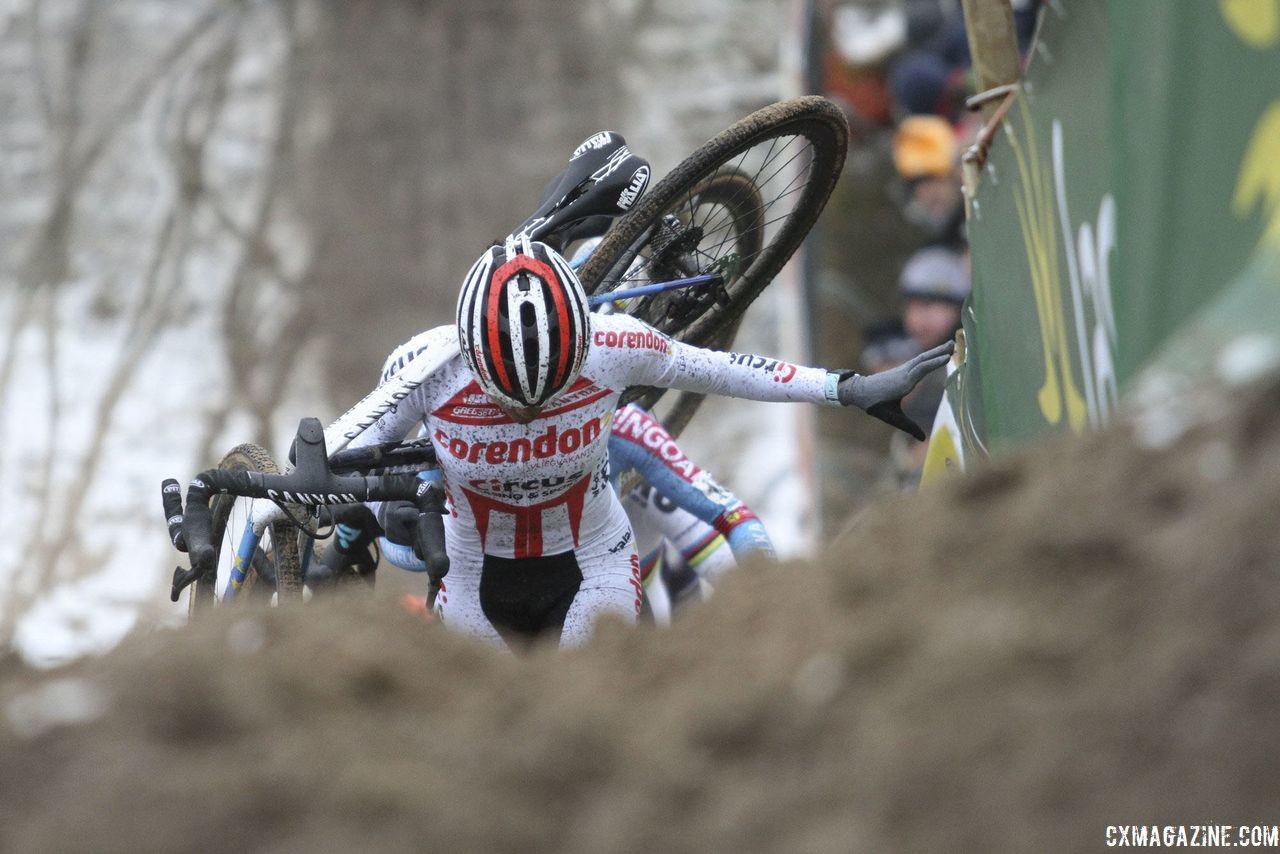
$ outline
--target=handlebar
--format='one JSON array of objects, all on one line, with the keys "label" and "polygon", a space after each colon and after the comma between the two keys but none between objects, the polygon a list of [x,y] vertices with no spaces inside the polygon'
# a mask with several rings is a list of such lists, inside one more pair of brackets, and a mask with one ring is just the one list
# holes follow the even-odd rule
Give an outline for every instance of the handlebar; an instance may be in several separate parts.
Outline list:
[{"label": "handlebar", "polygon": [[[329,471],[336,474],[349,473],[368,474],[375,470],[401,466],[436,467],[437,458],[429,438],[404,443],[394,442],[355,448],[347,448],[334,453],[328,457]],[[291,464],[296,464],[296,439],[289,451],[288,459]]]},{"label": "handlebar", "polygon": [[[448,573],[449,561],[445,548],[442,514],[446,512],[443,488],[438,482],[421,480],[412,474],[335,475],[326,453],[323,430],[317,418],[304,418],[299,425],[296,443],[297,468],[289,474],[265,474],[261,472],[211,469],[201,473],[188,486],[184,516],[174,481],[166,481],[163,486],[165,512],[175,546],[191,554],[191,569],[175,569],[170,599],[176,602],[181,590],[199,578],[215,573],[215,550],[212,543],[212,514],[208,503],[214,494],[226,494],[308,506],[398,500],[414,501],[420,513],[415,531],[415,547],[427,566],[428,575],[434,584]],[[425,453],[419,445],[409,454],[388,454],[388,445],[372,449],[352,449],[338,464],[355,468],[373,464],[403,464],[406,459]]]},{"label": "handlebar", "polygon": [[335,473],[346,473],[355,472],[368,473],[372,470],[401,466],[434,467],[437,463],[435,451],[429,439],[420,439],[411,442],[374,445],[358,448],[348,448],[334,453],[328,458],[329,470]]},{"label": "handlebar", "polygon": [[162,499],[165,516],[170,538],[175,548],[181,552],[188,552],[183,531],[184,516],[182,508],[181,487],[178,481],[174,479],[167,479],[162,482]]}]

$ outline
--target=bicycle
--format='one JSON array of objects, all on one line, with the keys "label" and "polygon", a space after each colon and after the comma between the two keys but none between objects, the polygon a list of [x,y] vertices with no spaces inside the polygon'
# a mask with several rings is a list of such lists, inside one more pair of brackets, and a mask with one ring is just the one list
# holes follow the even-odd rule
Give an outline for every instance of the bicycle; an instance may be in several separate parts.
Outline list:
[{"label": "bicycle", "polygon": [[[537,211],[513,232],[565,249],[583,240],[600,239],[578,273],[598,310],[627,312],[677,339],[697,345],[730,346],[743,312],[797,249],[816,220],[839,176],[847,144],[847,126],[839,108],[817,96],[778,103],[752,113],[700,147],[646,194],[650,165],[628,149],[622,136],[607,131],[591,137],[574,152],[567,169],[550,184]],[[421,384],[441,363],[416,358],[322,431],[316,419],[304,419],[297,436],[297,467],[286,475],[260,445],[241,445],[190,483],[184,514],[177,481],[165,481],[162,491],[172,544],[191,555],[190,569],[175,568],[171,600],[190,585],[192,614],[214,604],[221,583],[223,602],[251,593],[261,580],[271,579],[277,604],[301,601],[305,570],[322,506],[375,500],[410,500],[419,503],[418,546],[434,588],[447,570],[440,513],[445,511],[440,485],[415,476],[385,473],[392,466],[433,467],[435,455],[426,441],[350,451],[344,447]],[[677,435],[700,405],[702,395],[681,392],[663,420],[670,432]],[[623,397],[652,408],[665,390],[636,388]],[[232,550],[227,547],[241,514],[244,518],[239,541]]]},{"label": "bicycle", "polygon": [[[298,508],[373,501],[406,500],[416,502],[420,514],[415,534],[417,551],[423,555],[432,584],[437,585],[448,569],[442,518],[446,505],[442,485],[417,475],[389,474],[386,469],[412,467],[430,471],[436,462],[434,450],[426,440],[394,445],[379,445],[327,454],[327,435],[316,418],[303,418],[294,442],[296,465],[292,472],[283,474],[267,452],[256,444],[236,446],[216,467],[196,475],[188,489],[184,511],[176,479],[162,482],[162,496],[170,537],[176,549],[191,554],[190,569],[175,568],[171,597],[174,602],[183,588],[192,586],[190,610],[193,614],[214,603],[216,579],[224,580],[223,602],[255,592],[260,579],[271,579],[278,604],[301,600],[305,561],[317,536],[312,531],[314,521],[297,517]],[[240,539],[233,553],[221,548],[235,525],[228,525],[238,499],[270,501],[273,509],[257,514],[252,504],[240,509],[245,514]],[[307,549],[301,552],[295,532],[307,539]]]},{"label": "bicycle", "polygon": [[[743,313],[794,254],[818,218],[841,174],[848,143],[848,127],[842,110],[822,96],[810,96],[772,104],[753,113],[706,142],[654,187],[635,209],[614,224],[578,274],[590,294],[618,293],[667,279],[718,271],[725,281],[713,300],[706,291],[662,291],[625,308],[626,312],[689,344],[728,349]],[[703,396],[680,391],[662,419],[670,434],[677,437],[695,412]],[[664,389],[638,389],[623,398],[652,409],[664,393]]]}]

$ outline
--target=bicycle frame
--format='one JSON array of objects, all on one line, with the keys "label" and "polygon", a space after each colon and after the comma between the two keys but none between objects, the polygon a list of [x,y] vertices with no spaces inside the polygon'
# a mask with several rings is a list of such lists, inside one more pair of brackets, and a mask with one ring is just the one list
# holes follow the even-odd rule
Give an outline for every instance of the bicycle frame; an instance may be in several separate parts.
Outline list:
[{"label": "bicycle frame", "polygon": [[713,273],[635,287],[596,294],[589,297],[588,302],[593,308],[609,303],[679,289],[683,289],[723,282],[723,277],[717,273]]},{"label": "bicycle frame", "polygon": [[[229,601],[233,599],[243,585],[247,577],[247,571],[251,566],[252,558],[268,522],[263,524],[259,527],[255,527],[255,521],[251,516],[246,522],[232,565],[227,585],[222,597],[223,601]],[[272,504],[272,509],[276,509]]]}]

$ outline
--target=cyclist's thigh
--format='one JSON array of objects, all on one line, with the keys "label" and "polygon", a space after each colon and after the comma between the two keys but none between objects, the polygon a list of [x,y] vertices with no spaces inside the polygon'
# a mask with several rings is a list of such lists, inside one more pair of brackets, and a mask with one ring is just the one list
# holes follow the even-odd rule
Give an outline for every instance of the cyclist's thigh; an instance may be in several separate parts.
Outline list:
[{"label": "cyclist's thigh", "polygon": [[712,547],[692,557],[686,557],[700,579],[712,585],[719,584],[725,574],[737,568],[737,563],[732,551],[727,542],[722,539]]},{"label": "cyclist's thigh", "polygon": [[484,613],[480,599],[480,582],[483,563],[483,554],[447,540],[447,550],[450,560],[449,572],[443,580],[441,590],[436,600],[436,611],[441,621],[448,629],[478,638],[495,646],[506,649],[506,645],[501,636]]},{"label": "cyclist's thigh", "polygon": [[671,623],[671,599],[663,577],[668,545],[665,539],[660,539],[658,547],[641,559],[642,580],[648,613],[656,625],[668,627]]},{"label": "cyclist's thigh", "polygon": [[608,533],[580,546],[575,552],[583,579],[578,591],[566,614],[561,635],[561,646],[580,646],[589,639],[596,621],[605,614],[612,614],[631,624],[636,622],[643,601],[638,557],[626,518],[619,508],[616,521]]}]

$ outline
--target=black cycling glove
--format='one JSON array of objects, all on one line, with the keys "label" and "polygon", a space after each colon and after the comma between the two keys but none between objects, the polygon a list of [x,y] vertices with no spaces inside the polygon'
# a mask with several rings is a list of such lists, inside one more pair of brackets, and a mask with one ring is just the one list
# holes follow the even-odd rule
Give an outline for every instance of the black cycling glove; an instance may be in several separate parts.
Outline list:
[{"label": "black cycling glove", "polygon": [[392,501],[385,504],[382,509],[382,523],[386,538],[397,545],[415,547],[415,533],[420,512],[415,504],[409,501]]},{"label": "black cycling glove", "polygon": [[949,341],[922,353],[903,364],[887,370],[867,376],[851,372],[842,373],[837,386],[838,402],[846,406],[855,406],[922,441],[927,437],[924,430],[902,412],[901,401],[926,375],[946,364],[954,350],[954,342]]}]

